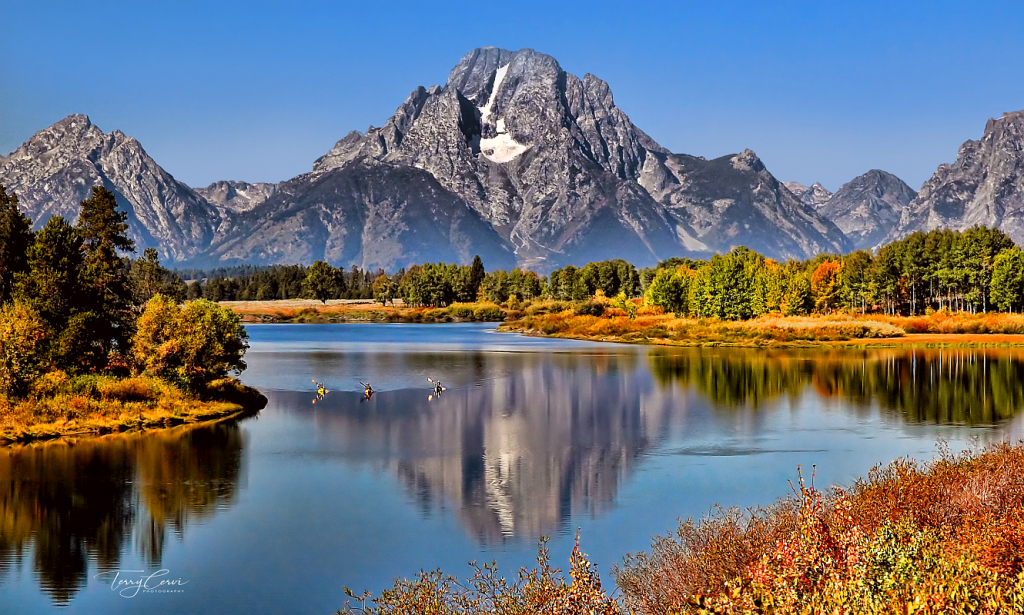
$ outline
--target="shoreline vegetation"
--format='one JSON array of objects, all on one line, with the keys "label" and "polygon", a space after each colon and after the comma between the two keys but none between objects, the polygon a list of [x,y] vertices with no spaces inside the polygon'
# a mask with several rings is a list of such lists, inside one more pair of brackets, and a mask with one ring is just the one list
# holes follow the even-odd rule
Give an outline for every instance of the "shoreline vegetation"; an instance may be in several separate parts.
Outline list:
[{"label": "shoreline vegetation", "polygon": [[910,317],[840,313],[828,315],[792,316],[769,314],[746,320],[733,321],[714,319],[682,318],[669,314],[656,307],[633,305],[625,309],[603,307],[595,301],[572,310],[548,311],[542,308],[501,324],[499,330],[533,335],[615,342],[686,346],[782,347],[787,346],[921,346],[928,347],[951,346],[973,347],[990,346],[1024,346],[1024,316],[1013,314],[977,314],[937,312],[926,316]]},{"label": "shoreline vegetation", "polygon": [[236,314],[206,299],[184,302],[187,290],[183,282],[160,265],[156,249],[147,249],[139,260],[121,255],[135,252],[134,242],[127,237],[127,215],[118,209],[115,196],[103,187],[93,188],[91,197],[81,202],[80,218],[73,226],[60,216],[51,217],[39,231],[32,231],[32,222],[19,210],[17,197],[0,185],[0,445],[69,436],[82,436],[216,419],[261,409],[268,401],[257,391],[228,376],[244,371],[248,337]]},{"label": "shoreline vegetation", "polygon": [[242,323],[342,323],[346,322],[399,323],[501,322],[507,318],[509,311],[498,304],[490,302],[456,303],[443,307],[408,306],[399,299],[392,305],[382,305],[370,299],[342,300],[328,300],[290,299],[284,300],[250,301],[222,301],[218,304],[238,314]]},{"label": "shoreline vegetation", "polygon": [[973,613],[984,615],[1024,611],[1024,446],[1002,443],[956,455],[941,449],[938,459],[922,464],[903,459],[875,469],[848,488],[817,489],[801,472],[790,496],[761,509],[715,509],[703,519],[681,521],[675,533],[655,538],[649,551],[628,555],[611,572],[618,592],[604,588],[592,562],[580,550],[579,536],[570,558],[570,581],[552,566],[543,539],[536,569],[521,569],[516,581],[505,581],[494,564],[477,567],[465,582],[437,570],[399,581],[379,595],[345,593],[350,597],[338,614],[389,615],[432,613],[443,615],[549,613],[719,614],[890,613]]},{"label": "shoreline vegetation", "polygon": [[73,378],[62,372],[51,372],[34,384],[32,395],[20,400],[0,399],[0,445],[41,441],[73,436],[98,436],[128,431],[170,427],[186,424],[195,424],[251,415],[265,407],[268,399],[255,389],[242,384],[233,377],[212,381],[197,393],[189,393],[174,385],[156,378],[141,376],[122,378],[110,376],[88,376]]},{"label": "shoreline vegetation", "polygon": [[382,305],[371,300],[312,300],[224,301],[220,305],[235,312],[244,323],[417,323],[500,322],[499,330],[529,335],[611,342],[687,346],[784,347],[789,346],[848,345],[945,347],[1024,346],[1024,315],[1003,313],[936,312],[919,316],[864,315],[839,312],[828,315],[787,316],[770,314],[747,320],[723,320],[712,318],[679,318],[660,307],[629,300],[607,299],[600,293],[584,302],[532,301],[513,302],[513,307],[491,302],[457,303],[441,308],[407,306],[397,299],[396,305]]}]

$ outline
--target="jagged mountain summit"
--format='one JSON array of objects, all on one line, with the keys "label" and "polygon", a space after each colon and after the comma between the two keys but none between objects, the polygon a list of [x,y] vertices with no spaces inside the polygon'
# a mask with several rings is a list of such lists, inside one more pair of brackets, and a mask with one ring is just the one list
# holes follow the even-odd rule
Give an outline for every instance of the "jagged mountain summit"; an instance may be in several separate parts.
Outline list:
[{"label": "jagged mountain summit", "polygon": [[1019,244],[1024,244],[1024,111],[1017,111],[987,122],[982,138],[977,141],[969,140],[961,146],[955,163],[940,165],[934,175],[922,187],[917,196],[903,212],[896,228],[886,237],[885,242],[899,239],[917,231],[927,231],[940,228],[963,230],[979,224],[999,228]]},{"label": "jagged mountain summit", "polygon": [[141,247],[157,246],[171,262],[201,266],[241,263],[264,264],[326,260],[335,266],[395,269],[417,262],[442,260],[467,262],[478,253],[492,269],[518,265],[545,272],[564,265],[621,257],[643,267],[672,256],[706,256],[742,245],[779,259],[850,250],[851,244],[837,227],[779,183],[751,150],[713,160],[668,151],[643,132],[616,106],[608,84],[589,73],[581,78],[564,71],[555,59],[526,48],[516,52],[487,47],[465,54],[443,86],[417,87],[384,126],[346,135],[306,173],[278,185],[220,181],[196,191],[178,182],[152,161],[136,141],[118,132],[106,136],[83,116],[72,116],[39,133],[0,165],[0,180],[16,192],[39,222],[54,213],[71,214],[92,185],[108,185],[131,216],[133,237]]},{"label": "jagged mountain summit", "polygon": [[73,222],[78,218],[80,201],[89,197],[94,186],[104,186],[115,194],[119,206],[128,213],[129,233],[140,252],[147,247],[157,248],[163,258],[172,261],[182,261],[197,256],[215,241],[219,228],[227,222],[225,212],[217,209],[186,185],[176,180],[153,161],[137,141],[117,130],[106,135],[84,115],[72,115],[35,134],[14,152],[0,161],[0,182],[18,195],[20,205],[39,228],[53,215],[60,215]]},{"label": "jagged mountain summit", "polygon": [[217,181],[204,188],[196,188],[195,192],[212,204],[218,207],[235,212],[242,212],[249,211],[265,201],[276,193],[279,184],[259,182],[250,184],[245,181]]},{"label": "jagged mountain summit", "polygon": [[833,193],[830,192],[817,181],[809,187],[803,185],[797,182],[785,182],[783,185],[795,196],[803,203],[815,207],[819,207],[831,198]]},{"label": "jagged mountain summit", "polygon": [[880,170],[872,170],[843,185],[839,190],[820,206],[819,212],[834,223],[852,242],[854,249],[871,249],[879,245],[898,223],[904,210],[918,194],[897,176]]},{"label": "jagged mountain summit", "polygon": [[781,259],[849,248],[849,244],[839,230],[783,188],[751,151],[711,161],[692,156],[672,154],[642,131],[616,106],[608,84],[588,73],[582,79],[561,69],[555,58],[526,49],[514,52],[490,47],[471,51],[453,68],[445,85],[415,89],[383,127],[350,133],[315,163],[307,182],[360,160],[364,164],[387,164],[424,170],[450,192],[460,197],[508,243],[520,265],[542,270],[617,256],[645,266],[672,255],[705,255],[743,244]]}]

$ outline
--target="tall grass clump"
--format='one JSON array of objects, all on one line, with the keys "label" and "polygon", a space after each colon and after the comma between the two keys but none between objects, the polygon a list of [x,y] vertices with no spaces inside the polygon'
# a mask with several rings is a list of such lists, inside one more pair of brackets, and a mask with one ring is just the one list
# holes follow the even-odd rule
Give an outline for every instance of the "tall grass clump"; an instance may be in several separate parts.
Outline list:
[{"label": "tall grass clump", "polygon": [[521,568],[516,579],[510,582],[501,576],[495,563],[480,566],[472,562],[473,574],[464,581],[439,571],[422,572],[414,579],[399,579],[393,587],[372,600],[369,592],[357,596],[346,587],[345,592],[351,598],[337,615],[528,615],[539,614],[562,615],[617,615],[621,612],[617,601],[606,594],[594,566],[580,549],[578,536],[570,558],[570,583],[558,569],[551,567],[546,539],[542,539],[535,569]]}]

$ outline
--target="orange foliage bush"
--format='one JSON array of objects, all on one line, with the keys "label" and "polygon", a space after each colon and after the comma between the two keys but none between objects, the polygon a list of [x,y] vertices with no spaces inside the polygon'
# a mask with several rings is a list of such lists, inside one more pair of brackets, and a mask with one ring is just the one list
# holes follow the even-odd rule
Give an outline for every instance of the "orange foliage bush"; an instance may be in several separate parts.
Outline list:
[{"label": "orange foliage bush", "polygon": [[674,537],[656,539],[651,552],[630,556],[616,575],[627,606],[640,613],[874,613],[905,612],[934,613],[1009,613],[1024,610],[1024,447],[1001,444],[973,454],[943,455],[923,467],[905,460],[872,471],[868,478],[845,490],[819,491],[801,481],[793,496],[767,509],[721,512],[699,525],[687,520]]}]

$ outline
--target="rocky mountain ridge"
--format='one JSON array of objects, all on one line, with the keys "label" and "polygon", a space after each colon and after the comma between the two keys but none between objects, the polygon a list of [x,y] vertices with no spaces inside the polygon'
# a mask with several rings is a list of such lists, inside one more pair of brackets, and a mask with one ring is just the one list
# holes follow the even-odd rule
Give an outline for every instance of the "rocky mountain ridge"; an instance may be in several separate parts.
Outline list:
[{"label": "rocky mountain ridge", "polygon": [[960,148],[955,163],[940,165],[933,176],[922,187],[917,196],[903,211],[897,226],[887,235],[884,241],[896,240],[917,231],[926,231],[938,228],[964,230],[978,224],[998,228],[1007,233],[1017,244],[1024,244],[1024,111],[1003,114],[1000,118],[988,120],[981,140],[968,140]]},{"label": "rocky mountain ridge", "polygon": [[833,194],[826,189],[818,182],[813,183],[810,187],[805,186],[797,182],[786,182],[782,184],[802,202],[813,207],[819,207],[829,200]]},{"label": "rocky mountain ridge", "polygon": [[877,169],[869,171],[845,184],[818,208],[821,214],[836,224],[857,250],[876,248],[897,224],[906,208],[917,195],[908,185],[895,175]]},{"label": "rocky mountain ridge", "polygon": [[670,153],[637,127],[615,104],[609,85],[591,74],[579,78],[562,70],[555,59],[526,48],[517,52],[484,47],[470,52],[453,68],[445,85],[415,89],[383,127],[349,133],[313,165],[308,181],[357,161],[412,167],[426,171],[446,189],[460,197],[512,247],[518,264],[544,271],[568,264],[618,257],[646,266],[673,254],[705,255],[743,244],[781,258],[800,257],[823,250],[840,250],[849,246],[839,230],[793,198],[750,151],[715,161]]},{"label": "rocky mountain ridge", "polygon": [[195,192],[216,207],[239,213],[249,211],[265,201],[276,193],[279,184],[259,182],[250,184],[245,181],[216,181],[205,188],[195,188]]},{"label": "rocky mountain ridge", "polygon": [[982,140],[965,143],[955,165],[943,165],[918,195],[892,174],[874,170],[846,184],[833,195],[820,185],[781,184],[751,150],[711,160],[668,151],[643,132],[616,106],[608,84],[589,73],[581,78],[564,71],[554,58],[528,49],[513,51],[482,47],[463,56],[443,85],[416,88],[382,127],[347,134],[306,173],[280,184],[223,181],[193,190],[156,165],[137,141],[117,131],[105,135],[83,115],[73,115],[40,132],[0,162],[0,182],[18,194],[25,211],[40,225],[52,214],[75,218],[79,203],[96,184],[110,188],[129,215],[130,231],[140,248],[156,247],[168,263],[204,266],[241,263],[264,264],[327,260],[337,266],[394,269],[417,262],[444,260],[466,262],[479,253],[490,268],[522,266],[545,272],[564,265],[620,257],[645,267],[670,256],[707,256],[742,244],[779,260],[870,247],[916,230],[946,226],[961,228],[978,223],[999,226],[1022,242],[1021,139],[1024,111],[990,121]]},{"label": "rocky mountain ridge", "polygon": [[156,248],[165,260],[182,262],[197,256],[217,239],[223,228],[232,226],[230,213],[213,206],[188,186],[176,180],[152,160],[138,141],[116,130],[106,135],[84,115],[71,115],[34,135],[24,144],[0,162],[0,183],[18,195],[20,205],[39,229],[51,216],[60,215],[72,222],[77,219],[81,200],[89,197],[94,186],[103,186],[113,192],[119,205],[128,213],[129,231],[139,252],[148,247]]}]

